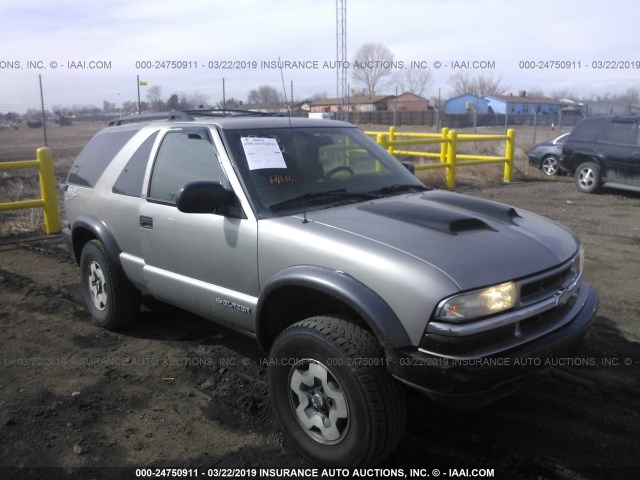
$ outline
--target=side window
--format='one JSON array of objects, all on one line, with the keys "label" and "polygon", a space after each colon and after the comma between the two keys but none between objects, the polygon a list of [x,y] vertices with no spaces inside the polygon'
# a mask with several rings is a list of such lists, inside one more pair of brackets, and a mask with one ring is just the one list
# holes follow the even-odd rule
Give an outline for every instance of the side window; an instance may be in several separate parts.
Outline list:
[{"label": "side window", "polygon": [[105,129],[92,138],[84,148],[76,159],[71,169],[67,179],[67,183],[89,187],[93,187],[107,167],[116,155],[133,136],[138,131],[139,127],[120,130],[115,130]]},{"label": "side window", "polygon": [[169,132],[163,139],[157,154],[150,181],[148,196],[150,200],[174,204],[176,195],[179,189],[186,184],[193,181],[219,181],[224,187],[229,187],[229,183],[221,167],[214,147],[208,138],[206,130]]},{"label": "side window", "polygon": [[571,133],[571,139],[579,140],[594,141],[597,139],[600,133],[604,120],[605,119],[595,118],[581,121],[574,129]]},{"label": "side window", "polygon": [[147,165],[154,143],[158,135],[157,131],[148,138],[143,143],[132,156],[119,176],[112,189],[112,193],[131,196],[140,197],[142,192],[142,186]]},{"label": "side window", "polygon": [[632,140],[632,132],[634,128],[634,123],[628,122],[614,122],[616,121],[607,123],[599,140],[601,142],[623,144],[635,143],[635,139]]}]

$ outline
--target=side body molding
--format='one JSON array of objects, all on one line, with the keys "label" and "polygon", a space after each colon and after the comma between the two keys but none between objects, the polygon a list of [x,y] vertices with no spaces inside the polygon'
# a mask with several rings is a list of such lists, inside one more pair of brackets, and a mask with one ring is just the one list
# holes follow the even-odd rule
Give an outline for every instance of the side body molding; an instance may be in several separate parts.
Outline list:
[{"label": "side body molding", "polygon": [[376,293],[368,287],[346,273],[321,267],[308,265],[300,265],[287,268],[275,274],[263,289],[256,308],[256,334],[258,342],[264,351],[268,351],[275,336],[267,314],[270,300],[279,289],[289,287],[306,288],[332,297],[346,305],[358,314],[367,324],[385,349],[403,347],[411,344],[410,339],[400,320],[386,302]]}]

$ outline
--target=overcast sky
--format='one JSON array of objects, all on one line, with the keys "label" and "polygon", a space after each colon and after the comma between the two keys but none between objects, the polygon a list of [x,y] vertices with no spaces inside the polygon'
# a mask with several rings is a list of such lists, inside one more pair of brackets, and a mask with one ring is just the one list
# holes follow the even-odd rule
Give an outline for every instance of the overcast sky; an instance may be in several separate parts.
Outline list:
[{"label": "overcast sky", "polygon": [[[0,112],[39,108],[38,74],[42,75],[46,109],[56,105],[102,105],[103,100],[118,103],[137,99],[136,76],[152,85],[161,85],[164,99],[173,94],[205,93],[212,104],[222,99],[222,81],[225,77],[226,95],[245,100],[250,90],[265,84],[282,90],[281,71],[261,68],[261,61],[286,60],[318,62],[318,67],[283,70],[288,95],[292,81],[295,100],[323,92],[336,97],[336,72],[322,64],[336,59],[336,0],[106,0],[0,0]],[[347,0],[347,48],[350,61],[360,45],[371,42],[384,44],[406,68],[414,60],[431,67],[433,83],[426,95],[447,97],[451,90],[448,79],[458,71],[494,76],[513,92],[535,89],[547,94],[566,89],[581,98],[594,94],[621,93],[631,87],[640,88],[640,35],[638,31],[640,4],[637,0],[539,0],[533,1],[509,0]],[[191,62],[189,69],[136,69],[136,61],[155,61],[174,60]],[[459,70],[453,66],[476,61],[494,62],[495,68]],[[526,69],[520,62],[556,61],[564,61],[565,70],[549,63]],[[99,61],[109,68],[89,69],[89,61]],[[210,62],[229,62],[233,68],[223,69]],[[380,93],[395,93],[394,83]],[[256,69],[242,63],[257,61]],[[86,69],[72,68],[84,61]],[[349,78],[351,88],[359,86]]]}]

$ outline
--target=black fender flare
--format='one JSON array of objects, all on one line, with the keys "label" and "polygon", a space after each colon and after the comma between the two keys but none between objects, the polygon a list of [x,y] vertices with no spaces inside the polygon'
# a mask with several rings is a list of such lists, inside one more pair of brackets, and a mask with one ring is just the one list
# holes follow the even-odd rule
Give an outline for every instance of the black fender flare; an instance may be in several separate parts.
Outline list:
[{"label": "black fender flare", "polygon": [[92,215],[82,214],[73,223],[71,229],[71,233],[73,252],[77,262],[79,263],[83,245],[86,242],[81,242],[83,235],[79,233],[83,230],[88,232],[91,237],[100,241],[104,246],[113,264],[116,268],[119,274],[124,275],[120,260],[120,253],[122,252],[112,232],[104,221]]},{"label": "black fender flare", "polygon": [[606,177],[606,163],[600,156],[596,155],[592,152],[587,152],[577,151],[573,152],[570,158],[569,165],[571,169],[571,173],[574,174],[580,164],[587,162],[592,162],[598,165],[600,169],[601,175],[603,178]]},{"label": "black fender flare", "polygon": [[256,337],[263,351],[268,352],[273,340],[269,326],[264,314],[272,294],[282,288],[291,286],[308,288],[333,297],[350,307],[364,320],[386,350],[407,346],[411,344],[409,336],[400,320],[388,304],[374,291],[353,277],[343,272],[322,267],[307,265],[301,265],[287,268],[275,274],[268,282],[262,290],[256,309]]}]

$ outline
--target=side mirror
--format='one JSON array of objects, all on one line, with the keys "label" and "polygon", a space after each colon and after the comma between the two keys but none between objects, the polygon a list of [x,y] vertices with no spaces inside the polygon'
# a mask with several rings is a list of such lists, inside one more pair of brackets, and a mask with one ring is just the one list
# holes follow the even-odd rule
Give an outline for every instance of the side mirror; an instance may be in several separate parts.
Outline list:
[{"label": "side mirror", "polygon": [[407,170],[413,174],[415,174],[415,166],[413,162],[411,161],[401,161],[401,163]]},{"label": "side mirror", "polygon": [[220,210],[225,210],[235,204],[235,195],[233,191],[225,189],[219,182],[207,181],[196,181],[184,185],[178,192],[176,199],[176,205],[179,211],[186,213],[215,213]]}]

